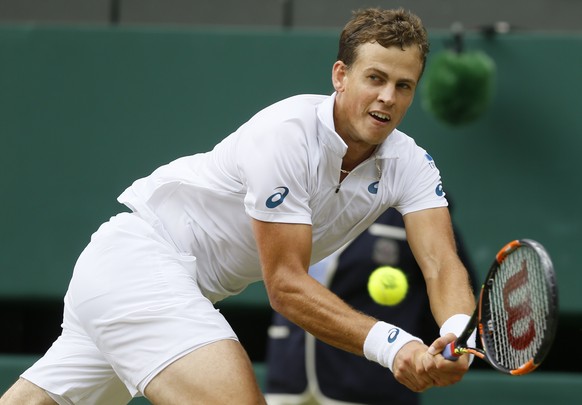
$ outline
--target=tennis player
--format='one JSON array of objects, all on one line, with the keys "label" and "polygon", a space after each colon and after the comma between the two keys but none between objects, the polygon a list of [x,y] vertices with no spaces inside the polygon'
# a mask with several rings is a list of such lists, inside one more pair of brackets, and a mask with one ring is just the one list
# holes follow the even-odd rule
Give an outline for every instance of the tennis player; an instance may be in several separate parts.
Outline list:
[{"label": "tennis player", "polygon": [[[263,109],[209,152],[177,159],[132,184],[118,199],[132,210],[113,217],[96,231],[78,260],[66,295],[62,334],[40,360],[29,368],[1,400],[0,404],[121,404],[143,394],[154,404],[264,404],[250,360],[227,322],[213,304],[244,289],[249,283],[264,280],[272,308],[319,339],[341,349],[361,355],[390,369],[397,380],[415,392],[460,381],[470,361],[447,362],[439,353],[464,325],[475,304],[466,271],[457,255],[448,210],[439,172],[432,158],[408,136],[396,129],[410,107],[428,52],[427,34],[418,17],[405,11],[369,9],[356,14],[341,33],[338,59],[332,67],[333,95],[297,95]],[[405,330],[356,311],[307,274],[309,265],[326,257],[368,228],[388,207],[396,207],[404,217],[408,240],[426,279],[433,316],[445,333],[428,346]]]}]

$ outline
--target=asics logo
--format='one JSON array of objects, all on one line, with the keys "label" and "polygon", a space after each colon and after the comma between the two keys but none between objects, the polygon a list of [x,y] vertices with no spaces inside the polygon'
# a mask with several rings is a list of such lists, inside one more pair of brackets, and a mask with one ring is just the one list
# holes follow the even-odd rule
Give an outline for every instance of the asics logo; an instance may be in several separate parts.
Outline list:
[{"label": "asics logo", "polygon": [[436,167],[435,164],[434,159],[427,153],[426,152],[425,157],[429,163],[429,166],[434,169]]},{"label": "asics logo", "polygon": [[368,186],[368,192],[372,194],[377,194],[378,190],[379,181],[376,181],[372,183]]},{"label": "asics logo", "polygon": [[444,192],[442,183],[439,183],[436,188],[435,191],[436,195],[440,197],[444,195]]},{"label": "asics logo", "polygon": [[388,343],[393,343],[397,338],[399,334],[400,330],[397,328],[392,328],[392,329],[388,331],[388,335],[387,339]]},{"label": "asics logo", "polygon": [[274,190],[283,190],[275,193],[269,197],[266,201],[266,207],[271,209],[276,207],[280,205],[288,194],[289,193],[289,189],[288,188],[283,186],[279,186]]}]

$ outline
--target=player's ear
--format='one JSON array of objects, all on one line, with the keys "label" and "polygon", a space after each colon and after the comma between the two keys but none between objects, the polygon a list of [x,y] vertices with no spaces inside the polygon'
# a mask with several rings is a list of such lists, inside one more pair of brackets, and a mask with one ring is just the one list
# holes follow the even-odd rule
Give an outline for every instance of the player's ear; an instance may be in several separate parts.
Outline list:
[{"label": "player's ear", "polygon": [[345,88],[345,82],[347,78],[347,71],[348,69],[344,62],[340,61],[336,61],[333,66],[332,71],[332,81],[334,88],[337,92],[342,92]]}]

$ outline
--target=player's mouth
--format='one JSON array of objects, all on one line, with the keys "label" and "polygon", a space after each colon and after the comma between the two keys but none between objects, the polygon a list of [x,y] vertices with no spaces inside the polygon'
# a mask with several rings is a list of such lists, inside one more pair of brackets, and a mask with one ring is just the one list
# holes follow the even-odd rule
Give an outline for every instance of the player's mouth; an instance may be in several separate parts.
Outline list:
[{"label": "player's mouth", "polygon": [[376,120],[382,123],[386,123],[390,121],[391,119],[391,117],[389,115],[378,112],[370,112],[369,115]]}]

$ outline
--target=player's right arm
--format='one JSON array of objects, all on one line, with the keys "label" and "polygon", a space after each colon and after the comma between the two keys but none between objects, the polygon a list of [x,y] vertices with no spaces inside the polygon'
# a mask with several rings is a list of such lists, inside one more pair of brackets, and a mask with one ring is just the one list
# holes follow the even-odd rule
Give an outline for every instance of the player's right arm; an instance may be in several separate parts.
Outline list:
[{"label": "player's right arm", "polygon": [[358,355],[363,355],[363,344],[367,333],[375,323],[375,319],[357,312],[332,292],[308,275],[312,237],[310,225],[299,224],[270,223],[253,219],[253,227],[261,262],[265,286],[273,309],[285,317],[329,344]]},{"label": "player's right arm", "polygon": [[[377,320],[353,309],[335,294],[308,275],[312,236],[310,225],[298,224],[269,223],[253,219],[253,228],[261,262],[264,280],[270,303],[274,310],[312,334],[317,338],[337,348],[362,356],[365,341]],[[423,363],[426,359],[427,346],[417,341],[413,341],[404,345],[395,357],[394,364],[398,364],[397,380],[413,391],[422,391],[435,384],[427,372]],[[441,385],[447,385],[445,380]]]}]

